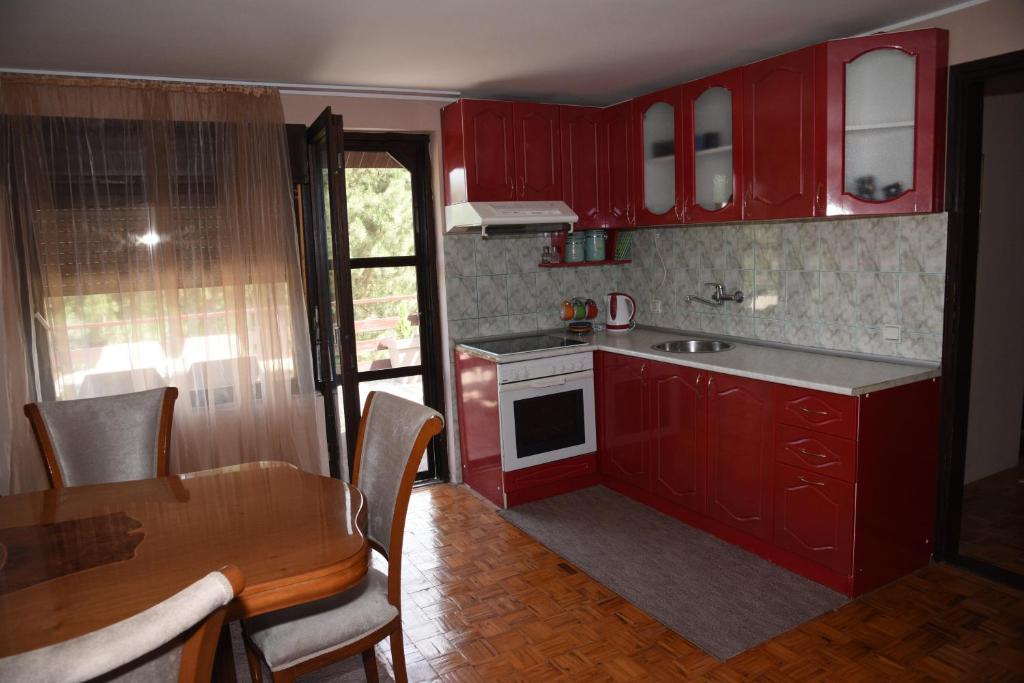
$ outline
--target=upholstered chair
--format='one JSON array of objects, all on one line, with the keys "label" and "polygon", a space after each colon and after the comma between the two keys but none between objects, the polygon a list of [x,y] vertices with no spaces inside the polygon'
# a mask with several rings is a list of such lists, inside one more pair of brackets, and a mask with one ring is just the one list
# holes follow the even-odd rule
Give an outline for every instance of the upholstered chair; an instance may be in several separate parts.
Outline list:
[{"label": "upholstered chair", "polygon": [[178,393],[177,388],[169,387],[118,395],[84,399],[33,403],[25,406],[25,412],[32,425],[54,488],[153,478],[167,475],[171,428],[174,406]]},{"label": "upholstered chair", "polygon": [[370,546],[387,560],[387,574],[372,568],[359,585],[337,596],[253,618],[242,622],[251,676],[259,683],[263,680],[262,662],[269,666],[275,682],[291,681],[298,676],[361,652],[367,681],[377,681],[377,666],[373,645],[389,636],[396,681],[407,681],[401,623],[401,577],[402,545],[407,508],[418,465],[429,441],[443,429],[443,418],[434,410],[384,392],[371,392],[366,401],[358,432],[352,482],[365,496],[367,507],[367,535]]},{"label": "upholstered chair", "polygon": [[216,572],[212,572],[171,597],[138,614],[82,636],[24,653],[0,659],[0,681],[31,681],[35,683],[72,683],[93,680],[127,683],[190,683],[210,680],[215,653],[225,614],[225,606],[244,588],[244,577],[237,567],[230,565]]}]

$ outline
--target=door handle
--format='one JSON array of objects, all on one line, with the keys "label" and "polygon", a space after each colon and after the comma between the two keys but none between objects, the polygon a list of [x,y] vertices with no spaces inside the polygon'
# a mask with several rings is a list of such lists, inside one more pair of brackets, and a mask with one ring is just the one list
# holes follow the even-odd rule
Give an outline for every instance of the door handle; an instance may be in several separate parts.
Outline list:
[{"label": "door handle", "polygon": [[801,475],[798,476],[799,481],[806,484],[818,486],[824,486],[827,485],[823,482],[819,482],[808,479]]},{"label": "door handle", "polygon": [[827,416],[829,415],[828,411],[824,411],[816,410],[808,408],[802,406],[797,408],[799,411],[807,414],[811,414],[821,416]]},{"label": "door handle", "polygon": [[822,459],[826,459],[827,457],[826,455],[807,450],[801,447],[796,450],[801,454]]}]

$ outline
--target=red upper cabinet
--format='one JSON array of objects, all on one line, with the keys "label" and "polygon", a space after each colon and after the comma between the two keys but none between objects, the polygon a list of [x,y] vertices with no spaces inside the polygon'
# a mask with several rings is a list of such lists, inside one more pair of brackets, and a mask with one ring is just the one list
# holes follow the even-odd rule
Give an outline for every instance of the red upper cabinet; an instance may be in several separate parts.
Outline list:
[{"label": "red upper cabinet", "polygon": [[459,100],[442,109],[442,143],[445,173],[445,203],[452,204],[470,201],[510,201],[516,198],[514,175],[515,167],[513,132],[513,105],[509,102],[478,100]]},{"label": "red upper cabinet", "polygon": [[819,171],[826,185],[825,215],[931,212],[942,210],[944,162],[947,48],[948,33],[941,29],[927,29],[827,42],[817,47],[818,59],[819,114],[825,120],[819,131]]},{"label": "red upper cabinet", "polygon": [[637,145],[633,101],[626,102],[603,109],[603,133],[606,160],[602,169],[602,184],[605,188],[606,205],[604,211],[607,217],[607,227],[626,227],[636,225],[636,208],[634,178],[634,156]]},{"label": "red upper cabinet", "polygon": [[604,123],[602,109],[594,107],[562,106],[559,112],[561,132],[561,154],[563,199],[578,216],[577,228],[598,228],[604,226],[607,192],[606,186],[602,179],[607,162],[606,138],[603,133]]},{"label": "red upper cabinet", "polygon": [[653,492],[661,497],[700,513],[705,512],[706,475],[706,398],[702,384],[710,374],[690,368],[663,363],[651,363],[647,392],[649,399],[648,418],[651,436],[650,440]]},{"label": "red upper cabinet", "polygon": [[637,224],[643,226],[681,223],[683,214],[682,193],[682,155],[679,150],[682,139],[681,119],[679,115],[681,89],[677,86],[632,100],[635,119],[637,147],[633,152],[636,160],[635,181],[637,200]]},{"label": "red upper cabinet", "polygon": [[528,201],[541,200],[562,200],[562,158],[560,142],[559,105],[554,105],[517,102],[512,105],[513,127],[513,147],[515,155],[515,199]]},{"label": "red upper cabinet", "polygon": [[708,467],[708,511],[711,516],[733,527],[768,541],[772,538],[772,494],[771,487],[773,407],[771,384],[755,380],[712,373],[707,381],[708,409],[707,429]]},{"label": "red upper cabinet", "polygon": [[683,192],[684,220],[688,222],[736,221],[742,219],[742,179],[743,140],[742,73],[739,68],[684,85],[681,92],[683,171]]},{"label": "red upper cabinet", "polygon": [[813,47],[789,53],[743,67],[744,154],[743,171],[745,190],[743,205],[743,219],[751,220],[810,217],[815,215],[817,205],[823,201],[824,190],[815,185],[815,150],[814,143],[815,51]]}]

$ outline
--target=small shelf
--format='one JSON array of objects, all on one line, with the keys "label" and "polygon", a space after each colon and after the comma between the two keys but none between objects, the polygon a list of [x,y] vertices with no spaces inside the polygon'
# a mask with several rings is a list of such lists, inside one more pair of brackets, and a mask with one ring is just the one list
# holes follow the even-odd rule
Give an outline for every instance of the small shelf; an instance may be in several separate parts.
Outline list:
[{"label": "small shelf", "polygon": [[712,148],[703,149],[695,152],[695,156],[699,156],[712,155],[729,151],[733,150],[733,146],[731,145],[724,145]]},{"label": "small shelf", "polygon": [[616,265],[623,265],[632,263],[631,259],[622,260],[610,259],[601,261],[563,262],[555,264],[539,264],[539,268],[563,268],[582,267],[593,266]]},{"label": "small shelf", "polygon": [[900,121],[871,124],[849,125],[845,126],[845,131],[850,132],[878,130],[886,129],[905,128],[913,127],[916,123],[912,121]]}]

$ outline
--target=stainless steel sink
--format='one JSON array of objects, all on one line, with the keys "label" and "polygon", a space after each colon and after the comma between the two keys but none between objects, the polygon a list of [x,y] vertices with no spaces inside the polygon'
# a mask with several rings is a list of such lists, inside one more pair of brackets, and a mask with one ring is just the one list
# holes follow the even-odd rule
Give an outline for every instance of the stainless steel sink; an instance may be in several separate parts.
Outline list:
[{"label": "stainless steel sink", "polygon": [[653,345],[651,348],[655,350],[673,353],[702,353],[726,351],[735,347],[732,343],[716,340],[693,338],[695,339],[684,339],[664,341]]}]

